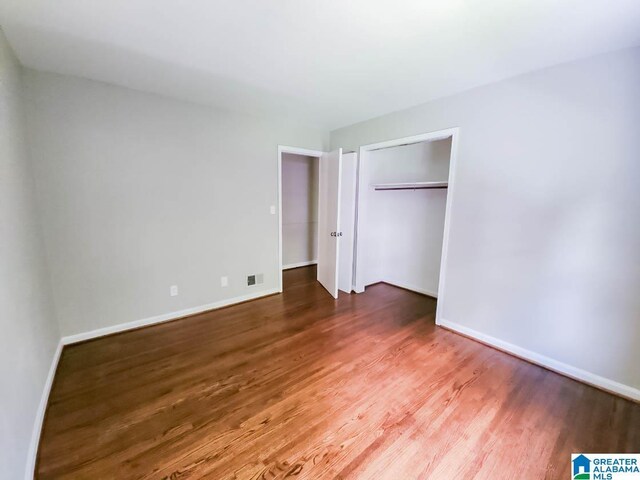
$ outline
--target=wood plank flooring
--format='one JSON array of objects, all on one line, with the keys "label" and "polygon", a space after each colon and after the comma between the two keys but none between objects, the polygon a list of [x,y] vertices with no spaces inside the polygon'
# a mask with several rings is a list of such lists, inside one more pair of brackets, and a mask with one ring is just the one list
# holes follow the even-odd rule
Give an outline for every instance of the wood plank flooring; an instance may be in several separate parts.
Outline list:
[{"label": "wood plank flooring", "polygon": [[363,295],[343,295],[335,302],[315,281],[315,267],[285,271],[285,293],[145,329],[111,336],[64,349],[48,407],[40,448],[37,472],[39,479],[318,479],[569,479],[571,452],[640,452],[640,406],[581,384],[434,326],[435,300],[384,284],[369,287]]}]

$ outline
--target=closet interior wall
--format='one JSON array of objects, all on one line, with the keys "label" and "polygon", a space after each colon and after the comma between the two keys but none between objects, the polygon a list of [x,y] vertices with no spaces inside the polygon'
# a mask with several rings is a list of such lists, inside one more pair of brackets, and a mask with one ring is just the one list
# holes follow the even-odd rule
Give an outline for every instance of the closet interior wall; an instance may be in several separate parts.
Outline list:
[{"label": "closet interior wall", "polygon": [[441,140],[387,148],[370,152],[367,158],[367,205],[364,234],[364,271],[365,285],[370,285],[381,281],[432,296],[437,297],[444,229],[447,189],[374,190],[373,184],[448,181],[451,149],[451,138]]},{"label": "closet interior wall", "polygon": [[318,247],[318,189],[319,171],[318,158],[314,157],[295,154],[283,153],[282,158],[282,213],[283,269],[317,263]]}]

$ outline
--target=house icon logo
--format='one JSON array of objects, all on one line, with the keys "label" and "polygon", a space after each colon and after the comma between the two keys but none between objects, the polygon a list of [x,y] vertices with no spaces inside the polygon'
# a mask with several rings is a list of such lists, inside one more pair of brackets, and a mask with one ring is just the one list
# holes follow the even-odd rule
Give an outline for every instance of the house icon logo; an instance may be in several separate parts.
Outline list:
[{"label": "house icon logo", "polygon": [[577,455],[573,455],[572,461],[573,467],[572,466],[573,476],[573,480],[588,480],[592,477],[590,476],[591,466],[591,460],[582,454]]}]

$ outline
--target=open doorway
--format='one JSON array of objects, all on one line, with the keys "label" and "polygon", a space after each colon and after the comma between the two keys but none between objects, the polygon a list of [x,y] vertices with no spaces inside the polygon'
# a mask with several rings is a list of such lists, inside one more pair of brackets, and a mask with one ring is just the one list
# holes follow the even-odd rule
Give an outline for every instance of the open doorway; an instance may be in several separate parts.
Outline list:
[{"label": "open doorway", "polygon": [[318,210],[319,162],[324,152],[294,147],[278,146],[278,192],[279,214],[279,270],[280,274],[279,291],[283,292],[283,271],[303,267],[310,267],[316,265],[318,260]]},{"label": "open doorway", "polygon": [[317,264],[318,246],[318,201],[319,159],[313,156],[290,153],[283,153],[281,170],[282,186],[282,269],[285,270]]},{"label": "open doorway", "polygon": [[[379,282],[384,282],[437,298],[440,306],[444,293],[449,231],[450,208],[453,192],[458,128],[446,130],[364,146],[360,150],[360,159],[355,274],[355,292],[363,292],[366,286]],[[440,318],[436,312],[436,324]]]}]

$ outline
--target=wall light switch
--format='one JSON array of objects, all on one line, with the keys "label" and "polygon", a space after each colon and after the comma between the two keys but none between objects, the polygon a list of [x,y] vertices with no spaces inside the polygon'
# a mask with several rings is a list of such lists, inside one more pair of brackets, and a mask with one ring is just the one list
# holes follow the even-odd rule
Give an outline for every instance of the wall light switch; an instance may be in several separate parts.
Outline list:
[{"label": "wall light switch", "polygon": [[170,296],[177,296],[178,294],[178,286],[176,285],[174,285],[170,287]]},{"label": "wall light switch", "polygon": [[223,287],[227,287],[228,285],[228,277],[224,276],[222,277],[221,278],[221,286]]},{"label": "wall light switch", "polygon": [[277,214],[276,213],[276,208],[273,204],[271,207],[270,205],[270,213],[273,215]]}]

